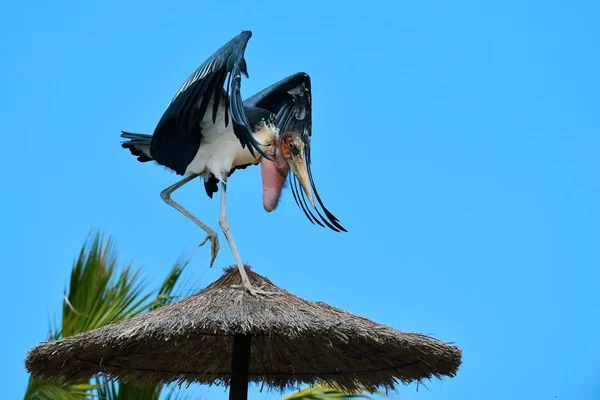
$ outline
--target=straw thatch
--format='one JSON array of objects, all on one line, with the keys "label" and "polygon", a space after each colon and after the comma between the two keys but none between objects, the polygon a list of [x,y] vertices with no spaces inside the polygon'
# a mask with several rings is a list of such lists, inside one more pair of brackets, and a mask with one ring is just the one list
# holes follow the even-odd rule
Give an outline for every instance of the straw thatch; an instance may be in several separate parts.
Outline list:
[{"label": "straw thatch", "polygon": [[239,272],[232,267],[221,278],[194,295],[135,318],[56,341],[43,343],[30,350],[25,363],[30,372],[41,378],[63,378],[68,381],[91,376],[98,373],[123,381],[163,383],[180,382],[197,382],[205,384],[230,384],[233,334],[247,334],[253,336],[249,377],[250,382],[263,383],[272,388],[286,389],[316,382],[336,383],[346,390],[353,390],[361,385],[373,390],[380,386],[393,390],[397,382],[408,383],[434,377],[454,376],[461,362],[461,352],[459,348],[420,334],[401,332],[320,302],[307,301],[273,285],[269,280],[247,269],[251,284],[279,294],[270,298],[250,296],[245,290],[233,289],[229,285],[241,283]]}]

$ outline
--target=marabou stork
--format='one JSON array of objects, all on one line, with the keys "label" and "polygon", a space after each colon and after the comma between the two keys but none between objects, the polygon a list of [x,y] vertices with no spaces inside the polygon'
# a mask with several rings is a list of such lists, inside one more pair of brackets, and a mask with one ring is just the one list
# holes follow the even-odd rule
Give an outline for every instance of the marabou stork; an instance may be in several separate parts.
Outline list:
[{"label": "marabou stork", "polygon": [[[243,31],[219,49],[199,67],[183,84],[169,104],[152,135],[124,132],[120,136],[128,140],[121,143],[141,162],[154,161],[185,177],[180,181],[162,191],[161,198],[190,219],[208,234],[200,246],[211,240],[211,268],[219,250],[218,236],[215,232],[170,197],[174,191],[197,177],[203,178],[207,195],[211,198],[221,182],[220,226],[229,244],[242,277],[243,287],[253,295],[267,293],[251,285],[231,235],[226,216],[226,196],[227,178],[236,170],[260,163],[263,188],[263,206],[268,213],[277,207],[285,179],[289,176],[293,197],[310,221],[338,232],[345,231],[337,219],[322,203],[312,178],[310,141],[312,132],[311,86],[310,77],[305,73],[295,73],[243,101],[240,94],[242,73],[248,78],[247,65],[243,55],[252,31]],[[315,206],[315,198],[322,211]],[[289,174],[290,167],[294,174]]]}]

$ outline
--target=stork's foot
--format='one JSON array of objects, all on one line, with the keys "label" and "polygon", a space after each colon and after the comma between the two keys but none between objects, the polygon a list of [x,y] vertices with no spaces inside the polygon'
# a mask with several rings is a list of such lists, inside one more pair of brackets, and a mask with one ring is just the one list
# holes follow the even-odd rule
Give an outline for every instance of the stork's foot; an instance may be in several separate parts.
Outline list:
[{"label": "stork's foot", "polygon": [[269,297],[274,295],[278,293],[274,292],[268,292],[261,289],[263,288],[257,288],[253,286],[248,282],[244,282],[240,285],[231,285],[232,288],[246,290],[253,296],[263,295],[264,296]]},{"label": "stork's foot", "polygon": [[208,232],[206,237],[199,245],[199,247],[203,246],[209,239],[211,242],[211,258],[210,267],[212,267],[219,251],[219,246],[218,235],[213,231],[209,232]]}]

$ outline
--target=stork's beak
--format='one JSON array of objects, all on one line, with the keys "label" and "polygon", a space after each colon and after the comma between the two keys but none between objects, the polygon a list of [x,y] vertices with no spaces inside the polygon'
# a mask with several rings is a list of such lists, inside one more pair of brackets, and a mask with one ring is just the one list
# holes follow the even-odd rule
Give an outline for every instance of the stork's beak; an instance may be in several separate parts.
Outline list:
[{"label": "stork's beak", "polygon": [[307,195],[308,199],[314,209],[314,202],[312,189],[307,168],[305,161],[304,152],[304,143],[298,140],[295,147],[293,144],[290,152],[290,156],[287,160],[294,174]]}]

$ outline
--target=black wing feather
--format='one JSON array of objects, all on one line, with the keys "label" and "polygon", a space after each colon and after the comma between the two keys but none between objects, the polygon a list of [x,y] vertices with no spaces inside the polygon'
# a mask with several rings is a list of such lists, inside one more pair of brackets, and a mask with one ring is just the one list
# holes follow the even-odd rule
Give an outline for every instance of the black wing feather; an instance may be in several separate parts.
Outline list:
[{"label": "black wing feather", "polygon": [[295,131],[301,132],[305,146],[305,160],[313,193],[319,206],[323,209],[323,214],[316,208],[314,214],[304,192],[299,186],[294,175],[290,174],[289,178],[293,196],[297,204],[304,212],[310,221],[321,226],[325,225],[335,231],[347,231],[339,222],[337,218],[325,207],[319,195],[313,179],[311,168],[311,149],[310,142],[312,134],[312,112],[311,83],[309,75],[301,72],[290,76],[272,85],[243,102],[246,107],[257,107],[269,110],[275,115],[276,124],[281,133]]},{"label": "black wing feather", "polygon": [[[170,168],[183,175],[187,166],[193,159],[200,145],[202,134],[199,124],[205,117],[210,100],[214,97],[215,103],[210,115],[215,123],[220,99],[225,95],[226,103],[226,126],[229,122],[228,115],[229,104],[231,104],[233,129],[243,148],[247,146],[253,156],[256,150],[262,155],[269,158],[260,148],[253,135],[247,119],[243,111],[243,104],[240,91],[242,74],[248,77],[247,67],[244,55],[247,44],[252,35],[251,31],[243,31],[220,48],[200,66],[181,86],[165,111],[154,132],[150,152],[155,161]],[[227,91],[223,88],[226,78],[228,82]]]}]

